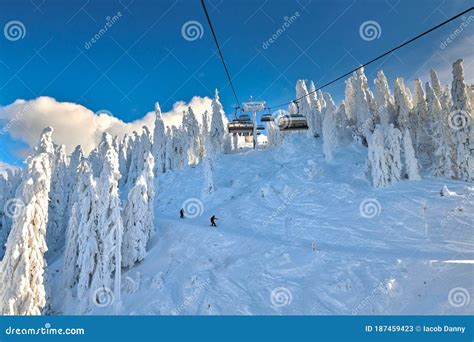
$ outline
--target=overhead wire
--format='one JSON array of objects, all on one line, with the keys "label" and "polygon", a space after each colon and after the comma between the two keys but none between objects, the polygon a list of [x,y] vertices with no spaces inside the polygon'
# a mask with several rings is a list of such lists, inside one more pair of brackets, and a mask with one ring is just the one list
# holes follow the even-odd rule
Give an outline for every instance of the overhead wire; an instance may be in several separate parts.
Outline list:
[{"label": "overhead wire", "polygon": [[275,106],[270,106],[270,108],[277,108],[281,107],[286,106],[292,103],[295,103],[308,96],[335,83],[340,80],[350,75],[354,72],[371,64],[413,42],[417,40],[435,30],[447,24],[469,12],[473,10],[474,8],[473,6],[463,11],[450,18],[435,26],[402,43],[378,56],[363,64],[351,70],[331,81],[326,83],[312,91],[311,91],[304,95],[285,103]]},{"label": "overhead wire", "polygon": [[212,23],[211,19],[204,0],[201,0],[201,4],[203,8],[206,17],[212,34],[219,54],[222,63],[226,74],[230,85],[234,96],[238,106],[237,109],[241,107],[240,102],[235,89],[233,82],[223,55],[219,42]]}]

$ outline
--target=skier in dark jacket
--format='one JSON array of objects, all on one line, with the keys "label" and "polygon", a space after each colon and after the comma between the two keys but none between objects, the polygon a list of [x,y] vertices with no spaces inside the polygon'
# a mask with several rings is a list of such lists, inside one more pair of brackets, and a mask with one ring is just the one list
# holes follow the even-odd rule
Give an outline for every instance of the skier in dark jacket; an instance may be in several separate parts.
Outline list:
[{"label": "skier in dark jacket", "polygon": [[216,216],[214,214],[210,219],[212,228],[213,227],[217,227],[216,222],[216,220],[218,220]]},{"label": "skier in dark jacket", "polygon": [[184,219],[184,213],[185,213],[183,208],[181,208],[180,211],[180,218],[183,219]]}]

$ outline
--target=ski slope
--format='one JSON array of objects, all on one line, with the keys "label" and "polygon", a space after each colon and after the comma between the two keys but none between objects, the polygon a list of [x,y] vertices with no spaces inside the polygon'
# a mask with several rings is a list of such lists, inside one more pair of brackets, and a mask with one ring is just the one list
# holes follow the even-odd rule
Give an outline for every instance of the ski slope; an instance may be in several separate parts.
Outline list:
[{"label": "ski slope", "polygon": [[[423,180],[416,182],[403,181],[391,187],[375,189],[365,177],[366,147],[352,145],[338,150],[332,163],[323,160],[321,141],[308,140],[305,135],[294,135],[285,140],[284,146],[219,156],[214,180],[217,190],[208,199],[201,199],[203,179],[202,165],[164,174],[158,179],[155,217],[157,232],[150,245],[145,261],[123,273],[121,314],[158,315],[264,315],[436,314],[473,314],[474,304],[469,295],[474,295],[474,208],[474,187],[469,183],[423,176]],[[72,304],[63,298],[53,296],[52,313],[69,313]],[[179,219],[179,210],[186,201],[196,204],[196,217]],[[49,265],[48,274],[54,274],[60,269],[62,261],[58,260]],[[209,217],[214,214],[219,218],[218,228],[210,228]],[[114,313],[111,306],[95,309],[94,314]],[[445,184],[453,193],[441,197],[440,191]],[[61,286],[57,280],[50,292],[61,293]]]}]

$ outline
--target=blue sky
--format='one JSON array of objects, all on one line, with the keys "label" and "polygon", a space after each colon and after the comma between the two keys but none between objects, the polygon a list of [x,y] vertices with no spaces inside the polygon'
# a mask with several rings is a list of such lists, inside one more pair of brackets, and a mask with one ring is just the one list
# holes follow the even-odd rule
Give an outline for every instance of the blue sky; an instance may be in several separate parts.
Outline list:
[{"label": "blue sky", "polygon": [[[231,114],[235,103],[217,55],[212,37],[198,0],[124,0],[116,1],[0,0],[0,27],[14,20],[23,23],[26,34],[22,39],[11,41],[0,35],[0,105],[5,106],[19,99],[32,99],[45,95],[63,101],[78,103],[94,111],[106,109],[124,121],[133,121],[151,110],[157,100],[166,112],[178,100],[188,101],[194,96],[212,96],[215,88],[220,90],[221,100],[227,113]],[[343,0],[330,1],[288,0],[206,0],[240,99],[244,101],[251,95],[272,105],[291,100],[297,78],[312,79],[319,85],[332,79],[399,43],[470,6],[468,1],[425,0],[421,1],[405,0]],[[410,80],[417,77],[425,77],[427,70],[433,67],[440,69],[443,78],[448,82],[450,64],[458,57],[469,59],[466,64],[472,70],[472,45],[468,46],[465,41],[472,43],[474,21],[468,30],[443,49],[439,45],[462,23],[460,19],[367,69],[370,85],[376,71],[382,67],[391,83],[397,75]],[[189,21],[196,21],[203,26],[202,37],[191,42],[182,36],[182,26]],[[365,21],[376,21],[380,28],[380,37],[369,41],[361,38],[359,28]],[[107,17],[112,17],[120,12],[120,16],[88,50],[85,46],[107,23]],[[297,16],[286,30],[264,50],[263,46],[291,16]],[[340,101],[343,91],[343,81],[326,89]],[[0,159],[11,163],[14,158],[1,150]],[[0,141],[6,147],[7,137]]]}]

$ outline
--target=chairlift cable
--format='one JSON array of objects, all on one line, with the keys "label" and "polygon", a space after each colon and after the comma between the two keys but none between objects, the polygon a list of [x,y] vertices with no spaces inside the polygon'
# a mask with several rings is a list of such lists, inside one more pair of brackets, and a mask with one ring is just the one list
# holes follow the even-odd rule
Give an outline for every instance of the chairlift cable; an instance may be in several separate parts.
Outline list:
[{"label": "chairlift cable", "polygon": [[208,23],[214,39],[218,52],[226,73],[229,82],[234,96],[238,106],[237,109],[241,107],[240,102],[237,95],[229,72],[222,52],[213,26],[211,21],[210,16],[206,7],[204,0],[201,0],[201,4],[205,13]]},{"label": "chairlift cable", "polygon": [[416,36],[405,42],[400,44],[397,46],[378,56],[354,69],[323,85],[312,91],[307,94],[286,103],[271,107],[272,108],[277,108],[290,105],[289,104],[297,102],[306,97],[346,77],[350,75],[354,72],[364,67],[373,63],[378,60],[399,49],[411,43],[433,31],[443,26],[465,14],[473,10],[474,8],[473,6],[462,12],[450,18],[435,26]]}]

